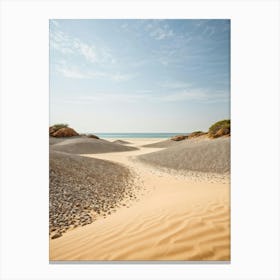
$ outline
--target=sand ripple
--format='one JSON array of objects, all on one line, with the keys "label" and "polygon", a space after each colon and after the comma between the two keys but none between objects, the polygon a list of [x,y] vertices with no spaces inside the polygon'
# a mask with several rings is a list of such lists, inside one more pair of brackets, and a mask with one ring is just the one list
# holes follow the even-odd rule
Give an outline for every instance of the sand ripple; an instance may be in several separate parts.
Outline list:
[{"label": "sand ripple", "polygon": [[144,191],[141,198],[128,206],[122,208],[108,217],[100,219],[89,225],[67,232],[62,238],[50,240],[50,260],[188,260],[230,260],[230,236],[229,177],[221,181],[210,182],[205,180],[195,181],[168,173],[163,172],[144,165],[130,158],[154,150],[150,148],[144,148],[135,151],[97,155],[91,155],[96,158],[110,160],[127,166],[140,176]]}]

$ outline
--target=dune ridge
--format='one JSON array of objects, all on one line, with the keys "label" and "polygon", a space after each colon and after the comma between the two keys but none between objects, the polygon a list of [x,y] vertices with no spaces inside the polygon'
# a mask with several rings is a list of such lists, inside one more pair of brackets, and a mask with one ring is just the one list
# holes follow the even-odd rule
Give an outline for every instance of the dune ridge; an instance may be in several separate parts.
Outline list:
[{"label": "dune ridge", "polygon": [[122,145],[124,144],[113,143],[103,139],[97,139],[85,137],[74,137],[69,139],[69,138],[63,141],[58,141],[55,144],[51,145],[51,149],[54,150],[73,154],[106,153],[112,152],[131,151],[135,150],[138,148]]},{"label": "dune ridge", "polygon": [[126,144],[130,144],[132,143],[124,140],[119,139],[112,142],[114,143],[126,145]]},{"label": "dune ridge", "polygon": [[202,172],[224,173],[230,171],[230,138],[226,137],[227,138],[209,139],[204,138],[201,140],[194,139],[188,140],[184,140],[172,145],[170,144],[167,145],[168,148],[163,150],[138,156],[137,159],[138,159],[148,164],[158,166],[179,170],[197,171]]}]

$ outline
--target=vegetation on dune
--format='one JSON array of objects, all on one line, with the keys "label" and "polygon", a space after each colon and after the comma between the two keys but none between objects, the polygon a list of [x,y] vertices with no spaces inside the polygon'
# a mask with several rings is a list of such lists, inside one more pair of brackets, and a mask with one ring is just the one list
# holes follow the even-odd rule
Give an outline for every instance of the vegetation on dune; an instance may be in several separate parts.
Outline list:
[{"label": "vegetation on dune", "polygon": [[60,129],[63,128],[67,128],[68,126],[68,124],[58,123],[60,124],[55,124],[49,127],[49,135],[51,136]]},{"label": "vegetation on dune", "polygon": [[69,127],[68,128],[68,124],[64,124],[60,123],[62,124],[56,124],[50,127],[49,128],[49,135],[53,137],[67,137],[78,136],[79,134],[73,129]]},{"label": "vegetation on dune", "polygon": [[55,124],[52,126],[51,127],[55,130],[57,131],[58,130],[62,128],[66,128],[70,125],[61,123],[59,124]]},{"label": "vegetation on dune", "polygon": [[179,135],[172,137],[171,140],[174,141],[181,141],[186,139],[189,137],[186,135]]},{"label": "vegetation on dune", "polygon": [[220,137],[226,135],[230,135],[230,121],[229,119],[227,120],[222,120],[215,123],[210,127],[208,133],[209,137],[214,138]]},{"label": "vegetation on dune", "polygon": [[93,134],[87,134],[86,136],[89,138],[97,139],[101,139],[99,137]]},{"label": "vegetation on dune", "polygon": [[182,141],[182,140],[194,138],[199,137],[203,135],[207,134],[207,132],[199,131],[195,131],[190,134],[188,135],[177,135],[171,138],[172,141]]},{"label": "vegetation on dune", "polygon": [[195,131],[191,133],[188,137],[189,138],[193,138],[201,136],[207,134],[206,132],[200,131]]}]

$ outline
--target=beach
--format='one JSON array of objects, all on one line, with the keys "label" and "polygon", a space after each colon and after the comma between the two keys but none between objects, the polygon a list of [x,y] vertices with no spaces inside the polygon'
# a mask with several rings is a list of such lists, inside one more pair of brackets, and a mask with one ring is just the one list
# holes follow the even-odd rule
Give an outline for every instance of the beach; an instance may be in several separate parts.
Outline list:
[{"label": "beach", "polygon": [[[50,253],[49,257],[50,261],[71,260],[82,260],[101,261],[105,260],[144,261],[150,260],[183,261],[197,260],[202,261],[215,260],[230,261],[230,181],[229,170],[220,169],[229,159],[229,137],[213,140],[206,139],[181,141],[176,144],[167,139],[145,138],[106,139],[99,154],[95,144],[93,153],[85,153],[87,149],[82,148],[83,153],[79,154],[79,158],[95,160],[98,164],[102,162],[107,173],[106,177],[110,180],[110,174],[117,168],[123,168],[128,171],[127,176],[131,176],[133,180],[124,179],[127,185],[135,185],[128,191],[121,189],[124,194],[119,200],[112,200],[109,196],[108,200],[115,203],[112,211],[105,210],[104,215],[97,215],[92,222],[74,227],[70,227],[58,238],[50,239]],[[196,154],[191,159],[196,170],[188,170],[188,162],[180,160],[179,155],[184,153],[189,156]],[[197,149],[204,150],[203,154],[196,153]],[[104,153],[107,143],[110,151]],[[117,145],[114,149],[107,142]],[[178,169],[178,159],[181,163]],[[205,167],[206,160],[208,168]],[[126,171],[120,169],[121,173]],[[215,157],[214,161],[210,157]]]}]

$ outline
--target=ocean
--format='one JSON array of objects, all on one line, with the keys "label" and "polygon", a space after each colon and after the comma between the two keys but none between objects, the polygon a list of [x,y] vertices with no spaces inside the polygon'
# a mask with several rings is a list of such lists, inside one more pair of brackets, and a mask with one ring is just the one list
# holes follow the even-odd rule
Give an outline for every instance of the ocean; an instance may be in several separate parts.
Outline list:
[{"label": "ocean", "polygon": [[172,133],[167,133],[161,132],[163,133],[93,133],[96,135],[101,138],[169,138],[178,135],[188,135],[189,133],[180,132]]}]

